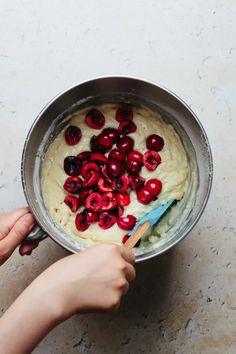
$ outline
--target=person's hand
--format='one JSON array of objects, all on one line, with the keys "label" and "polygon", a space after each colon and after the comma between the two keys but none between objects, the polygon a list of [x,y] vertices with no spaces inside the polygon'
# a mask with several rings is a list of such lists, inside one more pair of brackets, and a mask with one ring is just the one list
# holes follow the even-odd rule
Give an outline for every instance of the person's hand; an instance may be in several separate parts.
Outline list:
[{"label": "person's hand", "polygon": [[69,256],[57,262],[51,266],[38,277],[20,296],[0,320],[0,354],[23,354],[30,353],[44,336],[55,326],[75,313],[81,313],[95,311],[103,312],[115,310],[119,307],[122,295],[128,291],[130,282],[135,279],[134,256],[133,252],[125,248],[109,244],[104,244],[92,247],[78,254]]},{"label": "person's hand", "polygon": [[9,212],[0,214],[0,265],[2,265],[11,255],[16,248],[32,229],[35,223],[34,219],[28,208],[20,208]]}]

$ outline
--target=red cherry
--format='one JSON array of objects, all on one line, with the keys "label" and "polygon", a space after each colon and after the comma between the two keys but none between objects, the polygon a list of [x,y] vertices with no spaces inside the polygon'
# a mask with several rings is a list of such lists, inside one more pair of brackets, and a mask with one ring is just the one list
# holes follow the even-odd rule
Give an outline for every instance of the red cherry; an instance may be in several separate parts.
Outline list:
[{"label": "red cherry", "polygon": [[164,141],[162,137],[156,134],[152,134],[148,136],[146,140],[146,145],[147,149],[152,150],[157,152],[163,149],[164,145]]},{"label": "red cherry", "polygon": [[119,133],[117,129],[108,127],[109,128],[105,128],[102,132],[104,134],[108,136],[112,140],[113,144],[116,143],[119,138]]},{"label": "red cherry", "polygon": [[145,183],[145,179],[143,177],[134,175],[129,175],[129,185],[132,190],[137,190],[141,189],[144,185]]},{"label": "red cherry", "polygon": [[81,171],[82,165],[81,161],[75,156],[67,156],[64,160],[64,171],[65,171],[67,175],[72,176],[77,176],[79,175]]},{"label": "red cherry", "polygon": [[86,214],[87,222],[90,224],[96,222],[98,219],[98,214],[92,211],[85,209],[82,211]]},{"label": "red cherry", "polygon": [[90,140],[90,148],[92,152],[98,152],[103,153],[106,151],[98,144],[97,140],[97,136],[93,135]]},{"label": "red cherry", "polygon": [[97,192],[93,192],[87,197],[85,201],[85,205],[86,209],[96,212],[100,210],[101,210],[102,203],[102,199],[101,195]]},{"label": "red cherry", "polygon": [[90,161],[98,163],[103,164],[107,162],[107,157],[103,155],[105,154],[103,154],[98,152],[95,152],[91,153],[90,157]]},{"label": "red cherry", "polygon": [[113,226],[116,221],[116,216],[109,212],[102,212],[99,217],[98,224],[101,228],[106,229],[108,229]]},{"label": "red cherry", "polygon": [[100,129],[104,126],[105,122],[105,118],[103,114],[99,110],[93,109],[86,113],[86,115],[85,120],[88,126],[94,129]]},{"label": "red cherry", "polygon": [[85,178],[90,176],[90,172],[92,171],[97,172],[99,172],[99,168],[97,164],[93,162],[89,162],[83,166],[81,173],[81,175]]},{"label": "red cherry", "polygon": [[116,207],[117,203],[115,195],[111,192],[107,192],[102,195],[102,201],[101,210],[107,211],[108,210],[114,209]]},{"label": "red cherry", "polygon": [[87,216],[85,212],[80,212],[82,213],[77,214],[75,220],[75,224],[78,231],[83,231],[87,230],[90,224],[88,223]]},{"label": "red cherry", "polygon": [[158,152],[152,151],[153,150],[149,150],[144,154],[143,158],[143,162],[146,168],[151,171],[155,170],[157,167],[161,162],[161,158]]},{"label": "red cherry", "polygon": [[118,204],[122,206],[126,206],[130,204],[130,195],[127,193],[117,193],[116,196],[116,200]]},{"label": "red cherry", "polygon": [[113,179],[123,174],[124,172],[124,165],[120,161],[112,159],[113,160],[108,160],[108,162],[106,168],[107,173],[110,178]]},{"label": "red cherry", "polygon": [[86,188],[93,186],[97,183],[100,177],[99,173],[95,171],[91,170],[87,175],[84,180],[83,183],[83,187]]},{"label": "red cherry", "polygon": [[109,151],[111,149],[113,144],[112,140],[109,136],[102,133],[97,136],[97,143],[100,147],[106,151]]},{"label": "red cherry", "polygon": [[78,210],[79,206],[79,199],[76,197],[71,195],[67,195],[64,199],[64,203],[70,208],[72,212],[76,212]]},{"label": "red cherry", "polygon": [[124,207],[118,204],[112,211],[112,212],[117,218],[123,215],[124,211]]},{"label": "red cherry", "polygon": [[113,159],[121,161],[124,161],[126,156],[125,157],[125,153],[124,153],[119,150],[115,148],[112,150],[111,150],[108,156],[108,159],[111,159],[109,160]]},{"label": "red cherry", "polygon": [[143,164],[143,157],[142,153],[138,152],[140,151],[134,150],[130,152],[129,153],[127,157],[127,159],[138,161],[139,163]]},{"label": "red cherry", "polygon": [[69,193],[77,193],[81,190],[82,184],[82,179],[78,177],[68,177],[65,182],[63,186],[65,190]]},{"label": "red cherry", "polygon": [[125,244],[127,240],[128,240],[130,236],[127,234],[124,236],[123,236],[122,240],[122,244]]},{"label": "red cherry", "polygon": [[124,121],[120,122],[120,123],[118,127],[118,132],[123,135],[127,135],[131,133],[134,133],[137,129],[137,127],[133,121]]},{"label": "red cherry", "polygon": [[65,140],[68,145],[76,145],[80,140],[82,135],[81,133],[81,129],[79,127],[70,125],[66,130],[65,133]]},{"label": "red cherry", "polygon": [[79,197],[80,203],[84,205],[85,203],[86,198],[92,193],[94,192],[93,189],[82,189],[79,193]]},{"label": "red cherry", "polygon": [[146,182],[146,186],[145,186],[150,193],[155,197],[161,192],[162,188],[162,182],[159,180],[155,178],[153,179],[151,179]]},{"label": "red cherry", "polygon": [[89,162],[91,154],[91,152],[89,151],[84,151],[80,153],[77,156],[77,158],[81,161],[82,165],[83,165]]},{"label": "red cherry", "polygon": [[132,138],[128,136],[125,136],[121,138],[117,143],[117,145],[116,143],[118,149],[122,152],[128,154],[132,149],[133,151],[134,144],[134,140]]},{"label": "red cherry", "polygon": [[105,164],[103,167],[102,165],[101,171],[102,175],[107,182],[111,183],[112,181],[109,177],[107,173],[107,167]]},{"label": "red cherry", "polygon": [[116,112],[116,120],[119,122],[123,122],[121,121],[127,120],[131,121],[133,118],[133,112],[131,108],[127,105],[123,105],[119,107]]},{"label": "red cherry", "polygon": [[113,180],[111,184],[112,190],[122,192],[126,192],[126,191],[128,188],[129,181],[128,177],[124,174],[124,175],[118,177]]},{"label": "red cherry", "polygon": [[117,223],[120,228],[124,230],[131,230],[134,226],[136,222],[136,217],[135,217],[132,215],[125,215],[127,216],[122,216],[117,219]]},{"label": "red cherry", "polygon": [[105,179],[101,177],[98,181],[98,189],[102,192],[110,192],[112,191],[111,184],[110,182],[109,182]]},{"label": "red cherry", "polygon": [[134,175],[138,175],[142,167],[142,164],[139,162],[135,160],[133,160],[127,159],[125,166],[126,166],[126,170],[129,174]]},{"label": "red cherry", "polygon": [[153,196],[152,195],[146,187],[142,187],[141,189],[137,191],[137,198],[139,202],[145,205],[149,204],[153,199]]}]

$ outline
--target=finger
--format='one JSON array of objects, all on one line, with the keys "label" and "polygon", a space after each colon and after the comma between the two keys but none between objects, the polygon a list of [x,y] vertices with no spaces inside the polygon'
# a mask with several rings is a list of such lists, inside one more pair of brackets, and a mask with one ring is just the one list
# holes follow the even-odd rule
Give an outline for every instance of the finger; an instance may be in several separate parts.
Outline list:
[{"label": "finger", "polygon": [[19,254],[22,256],[27,255],[31,255],[31,254],[33,250],[34,249],[38,247],[39,242],[37,241],[23,245],[20,246],[19,250]]},{"label": "finger", "polygon": [[7,236],[10,231],[19,218],[28,213],[29,213],[29,208],[19,208],[9,212],[0,214],[0,240]]},{"label": "finger", "polygon": [[123,247],[121,247],[121,254],[122,256],[125,260],[127,262],[134,265],[135,263],[135,257],[133,251]]},{"label": "finger", "polygon": [[26,213],[28,214],[23,215],[15,224],[8,235],[2,240],[2,244],[11,250],[14,250],[27,235],[31,230],[33,227],[35,223],[35,221],[31,213]]},{"label": "finger", "polygon": [[126,278],[128,282],[132,282],[136,277],[136,271],[133,265],[130,265],[132,264],[126,262],[126,265],[124,273],[125,273]]},{"label": "finger", "polygon": [[129,283],[128,280],[122,290],[122,292],[124,295],[127,294],[127,293],[129,289]]}]

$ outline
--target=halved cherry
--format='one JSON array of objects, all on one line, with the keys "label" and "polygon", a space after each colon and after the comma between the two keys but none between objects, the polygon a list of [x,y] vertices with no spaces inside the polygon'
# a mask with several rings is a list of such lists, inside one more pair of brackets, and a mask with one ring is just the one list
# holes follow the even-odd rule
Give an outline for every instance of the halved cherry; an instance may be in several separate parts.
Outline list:
[{"label": "halved cherry", "polygon": [[155,178],[153,179],[151,179],[147,181],[145,186],[151,194],[155,197],[161,192],[162,188],[162,182],[159,180]]},{"label": "halved cherry", "polygon": [[82,189],[79,193],[79,199],[81,204],[85,205],[86,198],[92,193],[94,192],[93,189]]},{"label": "halved cherry", "polygon": [[86,209],[85,209],[82,211],[86,214],[87,220],[87,222],[90,224],[96,222],[98,219],[98,214],[96,212]]},{"label": "halved cherry", "polygon": [[127,120],[131,121],[133,118],[133,112],[131,108],[127,105],[123,105],[119,107],[116,112],[116,117],[115,117],[118,122],[121,122]]},{"label": "halved cherry", "polygon": [[142,187],[141,189],[137,191],[137,198],[139,202],[145,205],[149,204],[153,199],[153,196],[146,187]]},{"label": "halved cherry", "polygon": [[135,217],[132,215],[125,215],[127,216],[122,216],[117,219],[117,223],[120,228],[124,230],[131,230],[134,226],[136,222],[136,217]]},{"label": "halved cherry", "polygon": [[76,227],[78,231],[83,231],[87,230],[90,225],[88,222],[86,213],[83,210],[82,212],[76,215],[75,222]]},{"label": "halved cherry", "polygon": [[119,192],[117,191],[124,193],[128,188],[129,183],[129,179],[127,175],[123,174],[122,176],[117,177],[112,181],[111,186],[113,191]]},{"label": "halved cherry", "polygon": [[101,210],[110,210],[115,208],[117,204],[116,197],[112,192],[107,192],[102,195]]},{"label": "halved cherry", "polygon": [[127,159],[138,161],[139,163],[143,164],[143,157],[142,153],[136,150],[132,150],[131,153],[130,151],[127,157]]},{"label": "halved cherry", "polygon": [[113,179],[123,174],[124,172],[124,166],[122,162],[114,159],[110,160],[108,160],[106,167],[106,171],[108,175],[111,179]]},{"label": "halved cherry", "polygon": [[83,182],[83,187],[86,188],[94,186],[98,181],[100,177],[100,174],[97,172],[93,170],[91,170],[86,176]]},{"label": "halved cherry", "polygon": [[77,156],[77,158],[82,162],[82,166],[83,165],[89,162],[91,153],[90,151],[84,151],[80,153]]},{"label": "halved cherry", "polygon": [[149,150],[145,152],[143,158],[143,162],[146,168],[151,171],[155,170],[157,167],[161,162],[161,158],[158,152],[151,150]]},{"label": "halved cherry", "polygon": [[99,217],[98,224],[101,228],[106,229],[108,229],[114,225],[116,221],[116,219],[115,215],[110,212],[102,212]]},{"label": "halved cherry", "polygon": [[96,212],[100,210],[101,210],[102,202],[102,196],[97,192],[93,192],[87,197],[85,201],[85,205],[86,209]]},{"label": "halved cherry", "polygon": [[117,145],[116,143],[118,149],[122,152],[127,154],[132,150],[133,150],[134,145],[134,141],[131,137],[127,136],[123,136],[117,143]]},{"label": "halved cherry", "polygon": [[118,132],[123,135],[127,135],[133,133],[137,130],[137,127],[133,121],[124,121],[120,122],[120,123],[118,127]]},{"label": "halved cherry", "polygon": [[90,140],[90,148],[92,152],[98,152],[103,153],[106,151],[98,144],[97,140],[97,136],[93,135]]},{"label": "halved cherry", "polygon": [[110,138],[111,138],[112,142],[115,143],[116,143],[119,138],[120,135],[117,129],[115,128],[107,127],[109,128],[106,128],[101,132],[106,135]]},{"label": "halved cherry", "polygon": [[138,175],[142,167],[142,163],[139,163],[141,162],[135,160],[127,159],[125,164],[126,170],[129,174],[134,175]]},{"label": "halved cherry", "polygon": [[116,200],[118,204],[122,206],[126,206],[130,204],[130,196],[129,194],[125,192],[126,193],[117,193],[116,196]]},{"label": "halved cherry", "polygon": [[130,236],[127,234],[123,236],[122,240],[122,244],[125,244],[127,240],[128,240]]},{"label": "halved cherry", "polygon": [[104,154],[97,152],[93,152],[95,153],[91,153],[90,157],[90,161],[98,163],[103,164],[107,162],[107,158]]},{"label": "halved cherry", "polygon": [[107,135],[106,135],[103,133],[102,133],[98,135],[96,139],[97,143],[104,151],[108,151],[112,148],[113,142],[111,138]]},{"label": "halved cherry", "polygon": [[107,172],[107,166],[105,165],[101,167],[101,173],[104,178],[107,182],[111,183],[112,181],[108,175]]},{"label": "halved cherry", "polygon": [[143,177],[135,175],[130,175],[128,176],[129,180],[129,185],[132,190],[137,190],[141,189],[144,185],[145,183],[145,179]]},{"label": "halved cherry", "polygon": [[164,145],[164,141],[162,137],[156,134],[152,134],[148,136],[146,140],[146,145],[147,149],[152,150],[157,152],[163,149]]},{"label": "halved cherry", "polygon": [[82,183],[82,179],[79,177],[68,177],[65,182],[63,186],[64,189],[69,193],[79,193],[80,189],[81,191]]},{"label": "halved cherry", "polygon": [[124,211],[124,207],[118,204],[117,205],[112,211],[112,212],[117,218],[123,215]]},{"label": "halved cherry", "polygon": [[79,206],[79,199],[77,197],[70,195],[66,195],[64,199],[64,203],[70,208],[72,212],[76,212],[78,210]]},{"label": "halved cherry", "polygon": [[64,160],[64,171],[65,171],[67,175],[72,176],[77,176],[79,175],[81,171],[82,165],[81,161],[75,156],[67,156]]},{"label": "halved cherry", "polygon": [[111,184],[111,183],[107,181],[107,180],[102,177],[98,180],[98,189],[102,192],[110,192],[112,191]]},{"label": "halved cherry", "polygon": [[81,173],[81,175],[85,178],[90,175],[91,170],[92,171],[97,172],[99,172],[99,168],[97,164],[93,162],[89,162],[83,166]]},{"label": "halved cherry", "polygon": [[110,160],[113,159],[121,161],[124,161],[126,157],[125,154],[126,153],[124,153],[119,150],[115,148],[112,150],[111,150],[108,156],[109,161]]},{"label": "halved cherry", "polygon": [[105,118],[103,114],[103,113],[96,109],[89,110],[86,114],[85,120],[88,126],[94,129],[100,129],[104,126],[105,122]]},{"label": "halved cherry", "polygon": [[76,126],[71,125],[69,126],[68,126],[65,132],[65,140],[68,145],[75,145],[80,141],[82,134],[81,135],[81,130],[80,128]]}]

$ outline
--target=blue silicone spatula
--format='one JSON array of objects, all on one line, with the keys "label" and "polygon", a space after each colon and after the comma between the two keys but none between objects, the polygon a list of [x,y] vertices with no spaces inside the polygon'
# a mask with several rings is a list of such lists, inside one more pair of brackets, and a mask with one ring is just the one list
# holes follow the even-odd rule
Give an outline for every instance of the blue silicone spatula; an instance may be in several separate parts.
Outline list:
[{"label": "blue silicone spatula", "polygon": [[171,205],[173,204],[174,200],[171,200],[166,203],[154,209],[149,213],[144,216],[138,221],[134,227],[129,233],[130,236],[126,242],[125,241],[124,247],[131,249],[132,249],[149,227],[157,223]]}]

